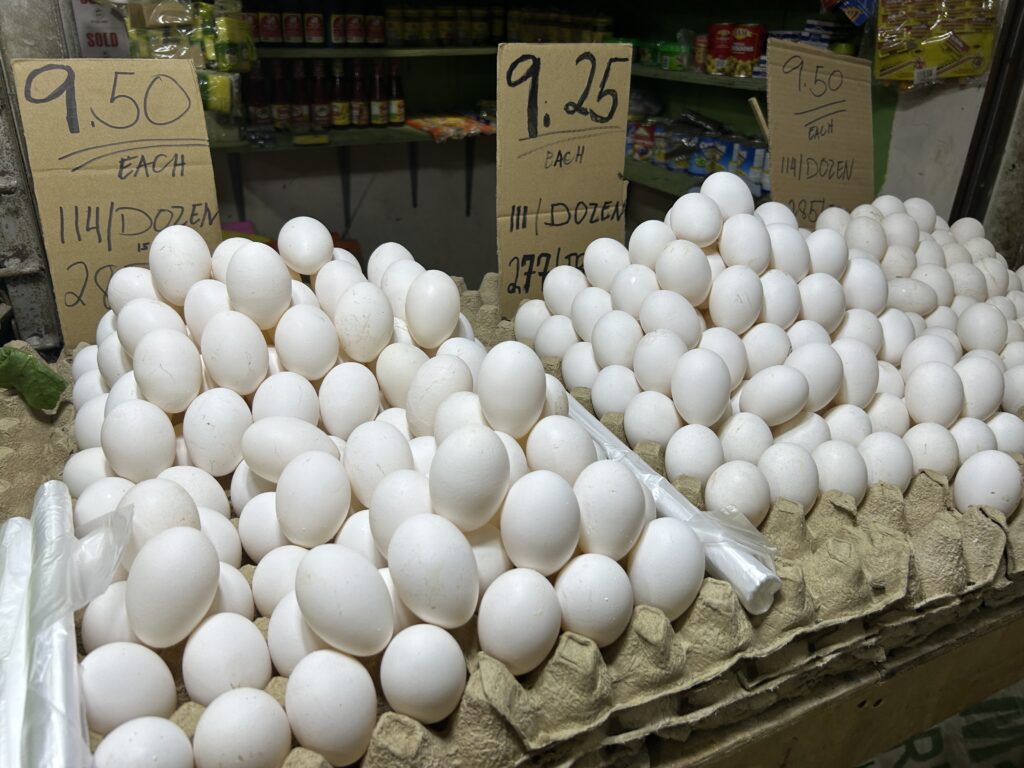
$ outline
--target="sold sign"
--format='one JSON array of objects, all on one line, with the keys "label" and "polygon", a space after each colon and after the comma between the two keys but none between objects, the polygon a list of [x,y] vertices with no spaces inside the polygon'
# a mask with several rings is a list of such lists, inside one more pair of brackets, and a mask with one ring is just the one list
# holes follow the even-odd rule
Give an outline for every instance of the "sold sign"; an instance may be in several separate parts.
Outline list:
[{"label": "sold sign", "polygon": [[523,299],[540,297],[543,279],[550,270],[564,264],[581,267],[586,245],[601,236],[623,240],[626,190],[623,174],[626,117],[628,113],[631,46],[619,44],[504,44],[498,51],[497,206],[498,253],[502,315],[510,318]]}]

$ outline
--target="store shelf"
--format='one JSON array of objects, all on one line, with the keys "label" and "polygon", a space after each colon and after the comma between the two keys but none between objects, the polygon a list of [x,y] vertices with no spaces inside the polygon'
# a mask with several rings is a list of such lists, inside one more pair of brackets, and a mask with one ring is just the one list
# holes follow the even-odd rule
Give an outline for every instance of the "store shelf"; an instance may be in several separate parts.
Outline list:
[{"label": "store shelf", "polygon": [[710,75],[702,72],[687,70],[680,71],[664,70],[658,67],[634,64],[632,68],[632,76],[702,85],[753,91],[767,91],[767,78],[759,77],[737,77],[722,75]]},{"label": "store shelf", "polygon": [[700,178],[685,172],[672,171],[657,167],[648,162],[638,161],[627,157],[625,160],[624,175],[627,180],[675,196],[679,196],[687,192],[694,186],[700,183]]},{"label": "store shelf", "polygon": [[329,132],[327,144],[295,144],[285,135],[280,136],[277,145],[260,145],[241,140],[227,141],[210,140],[210,150],[234,153],[248,153],[273,152],[330,147],[361,146],[387,144],[404,144],[417,142],[432,141],[432,137],[425,132],[406,126],[333,130]]},{"label": "store shelf", "polygon": [[469,47],[452,47],[394,48],[374,47],[358,48],[304,47],[267,47],[257,46],[258,57],[266,59],[347,58],[377,58],[476,57],[496,55],[497,48],[493,46]]}]

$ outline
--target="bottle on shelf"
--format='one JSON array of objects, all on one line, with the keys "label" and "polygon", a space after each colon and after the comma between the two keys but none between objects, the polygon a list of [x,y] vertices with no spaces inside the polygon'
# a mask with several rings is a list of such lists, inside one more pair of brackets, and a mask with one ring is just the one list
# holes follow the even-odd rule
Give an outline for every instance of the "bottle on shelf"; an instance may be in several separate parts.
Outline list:
[{"label": "bottle on shelf", "polygon": [[384,46],[386,41],[386,27],[384,3],[379,0],[371,0],[366,3],[365,20],[365,43],[369,46]]},{"label": "bottle on shelf", "polygon": [[403,38],[403,11],[401,3],[397,2],[387,2],[385,6],[385,42],[388,47],[401,47]]},{"label": "bottle on shelf", "polygon": [[421,32],[421,10],[419,4],[413,0],[407,0],[403,3],[402,30],[402,45],[408,47],[416,47],[422,45]]},{"label": "bottle on shelf", "polygon": [[349,0],[346,4],[346,44],[349,46],[361,46],[365,44],[365,16],[364,3],[360,0]]},{"label": "bottle on shelf", "polygon": [[404,125],[406,111],[401,82],[400,69],[400,61],[393,58],[390,62],[390,78],[389,83],[388,114],[387,121],[389,125]]},{"label": "bottle on shelf", "polygon": [[438,45],[447,47],[455,45],[456,41],[456,9],[454,5],[443,5],[436,8],[436,40]]},{"label": "bottle on shelf", "polygon": [[351,110],[348,90],[344,74],[344,59],[335,59],[332,63],[332,75],[331,118],[332,126],[336,128],[348,128],[351,124]]},{"label": "bottle on shelf", "polygon": [[284,75],[284,64],[282,60],[275,59],[271,61],[272,90],[271,107],[272,124],[278,129],[285,130],[290,126],[291,118],[291,106],[288,98]]},{"label": "bottle on shelf", "polygon": [[382,59],[374,59],[373,64],[370,103],[370,125],[377,127],[382,127],[388,124],[389,101],[384,84],[384,64]]},{"label": "bottle on shelf", "polygon": [[241,4],[241,16],[253,42],[256,43],[260,42],[258,5],[256,0],[246,0]]},{"label": "bottle on shelf", "polygon": [[352,63],[352,76],[350,92],[350,101],[351,123],[352,127],[367,127],[369,123],[369,113],[370,107],[363,75],[363,60],[355,59]]},{"label": "bottle on shelf", "polygon": [[292,78],[291,121],[290,128],[296,134],[309,133],[311,126],[310,95],[306,77],[306,63],[304,59],[299,59],[292,62]]},{"label": "bottle on shelf", "polygon": [[302,0],[281,0],[281,14],[282,38],[284,46],[302,46],[304,42]]},{"label": "bottle on shelf", "polygon": [[346,38],[346,0],[328,0],[327,19],[327,44],[332,47],[339,48],[345,47],[347,43]]},{"label": "bottle on shelf", "polygon": [[323,132],[328,131],[332,124],[332,103],[328,84],[326,63],[324,59],[315,59],[312,64],[313,72],[313,78],[311,104],[311,122],[313,130]]},{"label": "bottle on shelf", "polygon": [[259,37],[261,44],[269,46],[279,46],[282,42],[282,29],[280,8],[277,0],[259,0],[258,9]]},{"label": "bottle on shelf", "polygon": [[323,47],[326,42],[326,29],[324,7],[324,0],[303,0],[303,13],[304,39],[305,45],[310,46]]},{"label": "bottle on shelf", "polygon": [[253,64],[250,73],[245,76],[246,91],[245,95],[247,110],[248,121],[250,125],[259,126],[269,126],[273,124],[271,105],[266,80],[261,62],[257,59]]}]

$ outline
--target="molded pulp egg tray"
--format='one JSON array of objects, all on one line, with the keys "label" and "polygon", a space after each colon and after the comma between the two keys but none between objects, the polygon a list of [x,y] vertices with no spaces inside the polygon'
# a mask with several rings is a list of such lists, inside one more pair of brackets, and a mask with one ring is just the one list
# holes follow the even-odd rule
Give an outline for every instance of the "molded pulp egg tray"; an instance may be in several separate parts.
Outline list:
[{"label": "molded pulp egg tray", "polygon": [[[659,610],[639,605],[625,634],[603,651],[587,638],[564,632],[552,656],[536,671],[520,681],[498,662],[478,652],[472,660],[465,696],[443,732],[390,712],[380,717],[364,766],[581,765],[643,762],[647,734],[680,741],[752,718],[781,702],[796,699],[825,679],[884,662],[892,651],[921,644],[940,630],[985,607],[999,607],[1024,598],[1024,514],[1009,517],[987,507],[956,511],[946,477],[926,470],[913,480],[904,497],[896,487],[882,484],[871,487],[859,509],[848,494],[825,492],[807,515],[799,505],[783,500],[775,503],[760,529],[776,549],[776,565],[783,585],[770,610],[759,618],[747,615],[727,583],[707,577],[693,606],[673,624]],[[487,346],[512,338],[512,323],[500,320],[497,275],[489,274],[478,291],[462,291],[462,310]],[[656,471],[665,473],[662,450],[654,443],[637,445],[637,451]],[[704,507],[698,483],[685,477],[669,479],[698,507]],[[621,414],[605,414],[603,422],[623,440]],[[571,394],[589,407],[589,390],[577,388]],[[549,373],[559,376],[557,360],[544,360]]]}]

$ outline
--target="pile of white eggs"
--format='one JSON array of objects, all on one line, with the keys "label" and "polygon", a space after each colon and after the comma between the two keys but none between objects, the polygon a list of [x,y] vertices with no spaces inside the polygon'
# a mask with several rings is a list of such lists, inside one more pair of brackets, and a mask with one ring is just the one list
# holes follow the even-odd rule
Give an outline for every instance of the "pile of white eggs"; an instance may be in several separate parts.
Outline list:
[{"label": "pile of white eggs", "polygon": [[700,480],[707,509],[735,506],[757,526],[777,499],[786,498],[810,510],[821,491],[840,490],[860,502],[871,484],[890,483],[905,492],[915,474],[928,468],[951,479],[957,509],[985,504],[1011,515],[1021,498],[1021,475],[1012,454],[1024,453],[1024,422],[1017,416],[1024,399],[1024,296],[1020,278],[986,238],[982,224],[967,217],[947,226],[928,201],[882,196],[849,212],[833,206],[820,214],[813,232],[799,227],[788,207],[771,201],[756,207],[745,183],[730,173],[715,173],[697,191],[678,198],[663,221],[649,220],[637,226],[626,247],[610,238],[596,240],[585,250],[583,270],[561,265],[546,275],[542,299],[522,303],[515,317],[515,338],[533,345],[539,356],[558,359],[567,388],[589,387],[596,414],[621,413],[628,443],[654,442],[663,448],[666,473],[672,479],[685,475]]},{"label": "pile of white eggs", "polygon": [[[109,283],[110,312],[99,322],[96,345],[81,349],[73,359],[76,452],[65,467],[77,535],[84,535],[117,508],[132,508],[132,530],[116,581],[86,607],[81,624],[81,686],[89,728],[104,737],[95,753],[96,766],[280,766],[295,742],[342,766],[359,759],[367,748],[378,717],[378,693],[392,710],[430,724],[452,714],[462,697],[473,642],[519,676],[540,666],[565,628],[609,646],[625,631],[636,603],[655,605],[674,621],[695,599],[704,575],[704,550],[687,524],[656,518],[652,497],[623,465],[603,459],[599,448],[568,414],[567,393],[528,346],[510,340],[485,351],[460,313],[459,291],[449,275],[422,268],[400,244],[385,243],[370,255],[365,276],[351,253],[334,248],[325,226],[299,217],[282,228],[277,247],[231,238],[211,253],[198,233],[175,225],[153,241],[149,268],[122,268]],[[176,709],[175,679],[165,659],[178,655],[187,696],[205,708],[191,741],[169,718]],[[264,689],[274,674],[288,677],[283,707]],[[255,564],[249,584],[242,563]],[[267,617],[266,637],[254,620]]]}]

